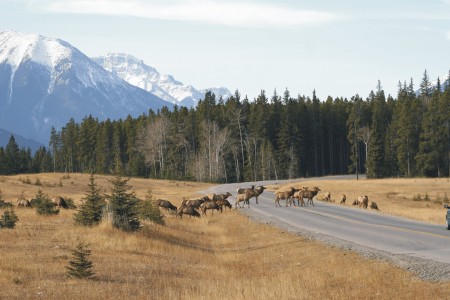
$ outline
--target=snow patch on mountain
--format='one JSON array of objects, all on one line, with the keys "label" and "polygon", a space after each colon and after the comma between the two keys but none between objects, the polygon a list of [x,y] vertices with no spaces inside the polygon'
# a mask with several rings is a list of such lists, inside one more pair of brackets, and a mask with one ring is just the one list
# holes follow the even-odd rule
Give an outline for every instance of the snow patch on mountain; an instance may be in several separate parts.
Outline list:
[{"label": "snow patch on mountain", "polygon": [[98,64],[131,84],[148,91],[160,98],[175,104],[191,107],[196,105],[197,101],[204,98],[206,91],[210,91],[214,93],[217,100],[221,97],[225,100],[229,98],[231,94],[227,88],[221,87],[198,90],[190,85],[184,85],[182,82],[178,81],[171,75],[160,74],[155,68],[147,65],[141,60],[131,55],[123,53],[108,53],[107,55],[93,58]]}]

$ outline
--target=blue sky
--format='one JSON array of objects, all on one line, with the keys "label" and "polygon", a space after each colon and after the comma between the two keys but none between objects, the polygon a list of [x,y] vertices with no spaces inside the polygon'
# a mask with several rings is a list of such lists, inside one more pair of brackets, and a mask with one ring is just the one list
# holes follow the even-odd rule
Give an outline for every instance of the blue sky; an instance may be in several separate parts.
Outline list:
[{"label": "blue sky", "polygon": [[89,56],[103,55],[109,52],[122,52],[134,55],[164,74],[170,74],[180,81],[200,89],[215,86],[225,86],[233,92],[237,89],[252,100],[264,89],[269,98],[275,89],[281,96],[287,87],[293,97],[298,94],[310,96],[315,88],[318,96],[324,101],[329,94],[333,97],[349,97],[358,94],[364,98],[376,87],[379,79],[386,93],[396,95],[398,82],[413,79],[417,88],[426,68],[432,81],[447,74],[450,67],[450,0],[389,0],[367,1],[345,0],[290,1],[248,0],[241,1],[197,0],[167,0],[163,1],[125,0],[1,0],[0,5],[0,30],[14,30],[35,33],[66,40]]}]

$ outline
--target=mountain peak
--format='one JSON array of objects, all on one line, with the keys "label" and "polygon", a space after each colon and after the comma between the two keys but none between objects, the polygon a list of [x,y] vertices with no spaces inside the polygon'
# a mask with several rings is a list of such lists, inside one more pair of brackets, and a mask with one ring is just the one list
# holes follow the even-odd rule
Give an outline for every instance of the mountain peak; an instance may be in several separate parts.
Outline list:
[{"label": "mountain peak", "polygon": [[148,91],[165,100],[178,105],[189,106],[187,107],[195,106],[199,99],[203,99],[206,91],[209,90],[214,92],[217,98],[221,97],[227,100],[231,95],[230,91],[223,87],[198,90],[190,85],[185,85],[181,82],[176,80],[172,75],[161,74],[154,68],[146,64],[141,60],[131,55],[123,53],[108,53],[106,56],[94,57],[93,60],[106,69],[116,75],[133,85]]},{"label": "mountain peak", "polygon": [[145,113],[151,109],[156,111],[164,106],[172,107],[173,105],[144,90],[130,84],[101,67],[77,49],[68,43],[58,39],[50,38],[35,34],[22,33],[13,31],[5,31],[0,33],[0,78],[4,78],[0,82],[0,128],[13,132],[28,138],[34,138],[38,141],[47,143],[52,126],[59,130],[72,118],[78,122],[88,115],[96,116],[100,120],[125,118],[129,115],[136,117]]},{"label": "mountain peak", "polygon": [[0,33],[0,63],[6,62],[14,68],[16,68],[24,61],[30,60],[46,67],[53,68],[62,60],[70,58],[73,50],[68,43],[58,39],[45,37],[41,35],[14,31],[4,31]]}]

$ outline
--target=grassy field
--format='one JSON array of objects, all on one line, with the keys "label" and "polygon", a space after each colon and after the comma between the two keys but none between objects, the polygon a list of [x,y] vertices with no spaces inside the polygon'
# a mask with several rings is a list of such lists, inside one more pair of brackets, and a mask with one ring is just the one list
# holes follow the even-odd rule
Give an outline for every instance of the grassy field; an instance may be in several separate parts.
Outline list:
[{"label": "grassy field", "polygon": [[[384,262],[368,260],[356,254],[323,245],[263,224],[253,223],[234,209],[197,219],[177,218],[170,214],[166,215],[164,226],[147,223],[140,233],[126,233],[113,229],[106,223],[94,228],[85,228],[74,225],[72,220],[73,210],[62,210],[60,215],[48,217],[38,216],[34,210],[25,208],[16,210],[20,219],[15,229],[0,229],[0,299],[210,299],[448,299],[450,283],[446,282],[435,283],[422,281],[410,273]],[[58,194],[73,198],[77,202],[86,193],[89,176],[80,174],[40,174],[29,176],[30,185],[25,176],[0,177],[0,187],[6,200],[15,200],[22,193],[31,199],[39,188],[51,195]],[[131,179],[130,183],[138,196],[143,198],[149,189],[156,198],[165,198],[178,205],[183,196],[189,197],[210,186],[206,184],[138,179]],[[78,280],[67,277],[65,268],[71,256],[70,251],[81,241],[90,245],[97,280]],[[96,181],[105,193],[109,191],[108,177],[98,176]],[[336,186],[336,191],[323,180],[316,184],[336,194],[343,183]],[[346,190],[349,197],[364,193],[355,186],[355,191]],[[388,213],[387,204],[377,199],[382,211]],[[371,200],[377,196],[364,189]],[[41,186],[34,185],[37,178],[41,182]]]}]

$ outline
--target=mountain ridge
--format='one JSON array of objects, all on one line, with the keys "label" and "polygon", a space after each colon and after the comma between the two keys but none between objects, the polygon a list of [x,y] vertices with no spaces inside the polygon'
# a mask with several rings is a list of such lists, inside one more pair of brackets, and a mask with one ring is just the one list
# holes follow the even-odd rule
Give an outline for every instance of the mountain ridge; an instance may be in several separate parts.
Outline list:
[{"label": "mountain ridge", "polygon": [[185,85],[181,82],[175,79],[173,75],[160,74],[155,68],[146,64],[141,60],[129,54],[123,53],[109,53],[104,56],[93,57],[92,59],[105,69],[115,74],[129,83],[148,91],[165,100],[175,104],[188,107],[192,107],[196,105],[199,99],[203,99],[206,92],[210,91],[215,94],[217,100],[221,97],[225,100],[229,98],[232,94],[226,87],[213,87],[199,90],[190,85]]}]

